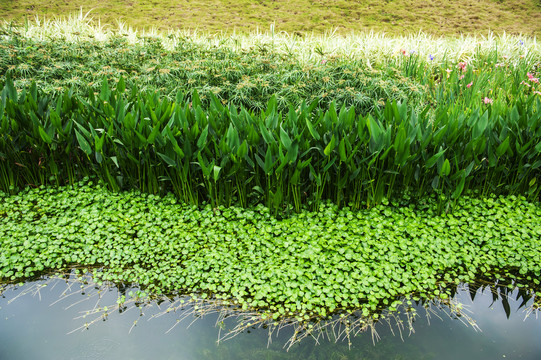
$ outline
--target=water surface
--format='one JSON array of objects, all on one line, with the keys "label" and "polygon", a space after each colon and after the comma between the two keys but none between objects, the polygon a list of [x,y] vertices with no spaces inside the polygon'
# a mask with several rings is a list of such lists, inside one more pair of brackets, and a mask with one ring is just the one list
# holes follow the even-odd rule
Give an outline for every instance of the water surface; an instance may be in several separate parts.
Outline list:
[{"label": "water surface", "polygon": [[[442,314],[441,319],[433,315],[429,322],[423,315],[414,322],[414,334],[404,330],[402,336],[393,336],[388,327],[382,324],[376,328],[380,339],[374,346],[371,332],[363,333],[351,339],[351,346],[345,341],[334,342],[322,339],[316,346],[314,339],[307,339],[287,350],[283,348],[292,333],[287,329],[272,337],[272,342],[268,347],[269,333],[263,329],[257,329],[242,333],[230,340],[217,344],[219,329],[215,327],[217,315],[209,315],[199,319],[190,316],[177,324],[178,313],[172,312],[156,318],[150,317],[162,312],[155,303],[144,309],[144,316],[140,316],[139,309],[133,309],[120,314],[116,312],[109,315],[106,321],[100,321],[90,326],[88,330],[73,331],[95,317],[74,319],[98,304],[97,296],[82,295],[77,293],[58,301],[62,292],[66,290],[66,285],[59,280],[55,280],[37,294],[19,295],[38,283],[30,283],[16,289],[7,289],[0,299],[0,360],[21,359],[183,359],[361,359],[436,359],[440,360],[473,359],[522,359],[537,360],[541,358],[541,319],[536,318],[535,313],[526,318],[525,307],[519,309],[521,301],[515,301],[516,292],[509,298],[510,314],[508,319],[501,300],[493,303],[493,297],[488,289],[478,291],[474,301],[470,299],[469,291],[458,290],[457,297],[471,313],[481,331],[465,325],[460,321]],[[113,289],[103,292],[99,304],[113,304],[117,298],[118,291]]]}]

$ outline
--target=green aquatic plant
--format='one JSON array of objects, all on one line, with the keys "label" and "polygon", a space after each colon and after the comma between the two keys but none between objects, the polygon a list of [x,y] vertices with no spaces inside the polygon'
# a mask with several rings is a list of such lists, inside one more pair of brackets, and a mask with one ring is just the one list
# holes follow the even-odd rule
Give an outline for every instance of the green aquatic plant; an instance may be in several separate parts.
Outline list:
[{"label": "green aquatic plant", "polygon": [[156,37],[143,37],[140,42],[134,44],[121,34],[111,37],[105,42],[94,39],[72,42],[50,37],[42,41],[12,32],[12,36],[0,40],[0,75],[10,75],[18,88],[30,85],[33,81],[47,93],[58,94],[71,88],[75,93],[87,95],[89,87],[98,93],[104,76],[114,83],[123,77],[129,91],[133,87],[149,92],[157,91],[170,99],[175,99],[178,92],[190,93],[197,89],[204,106],[209,104],[211,96],[215,96],[223,102],[245,107],[252,110],[261,110],[272,96],[276,96],[279,110],[287,110],[290,104],[299,104],[305,99],[318,101],[320,107],[325,108],[332,101],[354,107],[360,112],[370,111],[380,99],[406,100],[421,97],[424,91],[423,87],[413,79],[396,78],[399,69],[375,70],[365,67],[361,62],[338,59],[324,64],[305,64],[275,51],[268,51],[258,47],[244,51],[237,51],[225,45],[216,47],[200,44],[192,39],[181,37],[169,48]]},{"label": "green aquatic plant", "polygon": [[[104,75],[112,82],[124,77],[128,89],[134,86],[147,91],[158,91],[173,100],[179,90],[187,94],[197,89],[204,106],[209,104],[211,94],[225,102],[260,111],[272,96],[276,95],[279,111],[287,111],[288,107],[317,100],[320,108],[325,109],[334,100],[339,108],[343,105],[355,107],[357,112],[370,112],[388,101],[406,101],[419,112],[427,105],[436,106],[441,103],[473,102],[478,106],[484,97],[509,101],[525,92],[538,91],[521,84],[527,73],[537,74],[541,58],[541,52],[535,38],[489,34],[485,37],[435,38],[422,33],[409,36],[391,36],[376,33],[354,34],[344,37],[334,35],[297,37],[280,34],[225,35],[177,32],[162,33],[137,31],[120,26],[117,30],[94,27],[81,18],[80,23],[70,24],[61,21],[20,27],[10,25],[2,27],[0,42],[0,75],[10,74],[19,89],[29,86],[33,80],[47,93],[57,94],[71,88],[78,94],[86,94],[87,84],[98,92]],[[469,92],[462,88],[473,80],[475,85]],[[467,74],[458,68],[458,64],[466,64]]]},{"label": "green aquatic plant", "polygon": [[527,94],[516,98],[510,103],[497,101],[490,105],[479,104],[472,107],[457,102],[438,106],[431,116],[428,107],[420,113],[405,103],[390,102],[372,114],[359,114],[352,108],[338,108],[333,101],[327,110],[317,109],[317,101],[302,104],[283,113],[278,110],[277,98],[273,96],[262,111],[251,111],[231,105],[225,107],[217,97],[211,96],[208,108],[202,105],[201,96],[195,91],[187,96],[179,93],[174,101],[133,88],[128,92],[122,77],[113,89],[105,78],[97,94],[92,91],[84,98],[69,91],[57,96],[43,94],[35,84],[19,93],[8,76],[0,96],[0,189],[12,193],[25,186],[74,184],[85,176],[96,176],[114,191],[134,188],[150,194],[164,194],[171,191],[183,202],[198,206],[206,201],[214,206],[238,204],[242,206],[264,203],[275,215],[300,210],[304,204],[315,210],[323,200],[329,199],[339,206],[369,207],[407,195],[418,200],[426,194],[438,194],[439,212],[449,210],[465,190],[478,191],[484,194],[520,194],[536,201],[541,190],[538,183],[541,165],[541,102],[536,94]]},{"label": "green aquatic plant", "polygon": [[304,210],[281,220],[271,216],[269,209],[261,205],[247,209],[235,207],[197,207],[178,203],[173,196],[160,197],[139,192],[111,193],[100,186],[81,184],[74,187],[28,189],[16,195],[1,194],[0,221],[0,283],[13,283],[64,269],[75,268],[78,274],[91,273],[96,281],[139,285],[148,294],[159,295],[192,294],[193,298],[210,299],[248,311],[258,308],[257,317],[261,322],[291,318],[301,321],[326,318],[337,312],[358,312],[366,318],[377,320],[385,309],[391,313],[416,301],[437,297],[445,301],[452,298],[457,284],[471,282],[480,277],[528,288],[528,296],[541,297],[539,286],[541,233],[539,204],[527,202],[523,197],[459,197],[457,210],[451,214],[437,215],[437,200],[427,197],[424,202],[380,205],[367,210],[355,211],[328,203],[321,203],[316,211]]}]

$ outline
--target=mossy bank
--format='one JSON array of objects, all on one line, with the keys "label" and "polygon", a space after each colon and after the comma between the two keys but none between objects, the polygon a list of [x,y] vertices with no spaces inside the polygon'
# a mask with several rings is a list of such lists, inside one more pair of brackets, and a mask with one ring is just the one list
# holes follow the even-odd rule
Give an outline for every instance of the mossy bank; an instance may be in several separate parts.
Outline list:
[{"label": "mossy bank", "polygon": [[199,207],[179,205],[173,196],[158,197],[137,192],[111,193],[99,186],[81,183],[75,187],[27,189],[17,195],[0,194],[0,283],[11,283],[64,269],[76,267],[83,273],[92,272],[95,279],[127,284],[137,284],[150,294],[167,295],[182,293],[223,300],[246,309],[258,309],[262,317],[274,319],[295,316],[299,319],[320,318],[342,309],[357,309],[368,317],[387,307],[392,311],[405,299],[414,299],[450,296],[458,283],[472,281],[479,277],[514,282],[514,286],[523,287],[538,300],[541,295],[539,283],[541,268],[541,207],[539,203],[530,203],[519,197],[488,197],[462,196],[453,214],[435,215],[433,199],[413,204],[405,199],[356,212],[324,202],[315,213],[306,211],[281,219],[271,216],[268,209],[260,205],[251,209]]}]

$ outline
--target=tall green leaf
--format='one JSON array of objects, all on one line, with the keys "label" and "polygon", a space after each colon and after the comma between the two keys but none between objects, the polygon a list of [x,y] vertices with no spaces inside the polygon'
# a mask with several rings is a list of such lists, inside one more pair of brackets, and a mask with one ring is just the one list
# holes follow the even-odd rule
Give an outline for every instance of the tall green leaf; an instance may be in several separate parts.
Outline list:
[{"label": "tall green leaf", "polygon": [[85,154],[90,155],[92,152],[92,150],[88,142],[85,138],[79,131],[75,130],[76,137],[78,141],[80,147],[83,151]]}]

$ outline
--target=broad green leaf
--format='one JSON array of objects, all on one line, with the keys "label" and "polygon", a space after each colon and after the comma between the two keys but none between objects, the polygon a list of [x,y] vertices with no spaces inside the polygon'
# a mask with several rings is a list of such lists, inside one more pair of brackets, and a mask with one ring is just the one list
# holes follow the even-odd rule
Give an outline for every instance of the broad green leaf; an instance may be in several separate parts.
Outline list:
[{"label": "broad green leaf", "polygon": [[108,81],[106,76],[104,76],[102,80],[101,87],[100,95],[99,96],[102,101],[105,101],[109,99],[110,98],[111,90],[110,92]]},{"label": "broad green leaf", "polygon": [[329,156],[334,149],[335,145],[335,137],[333,133],[331,140],[325,148],[324,150],[324,154],[327,156]]},{"label": "broad green leaf", "polygon": [[268,147],[266,152],[264,166],[264,172],[268,175],[271,173],[274,166],[276,162],[273,162],[272,159],[272,155],[270,147]]},{"label": "broad green leaf", "polygon": [[97,152],[101,152],[104,144],[105,140],[106,133],[104,132],[101,137],[97,137],[97,136],[93,139],[95,139],[95,151]]},{"label": "broad green leaf", "polygon": [[192,109],[196,109],[201,106],[202,106],[202,104],[198,93],[197,90],[194,89],[192,93]]},{"label": "broad green leaf", "polygon": [[465,175],[466,177],[469,176],[475,164],[475,161],[471,161],[469,165],[466,167],[465,171]]},{"label": "broad green leaf", "polygon": [[269,132],[263,122],[259,122],[259,126],[261,134],[262,135],[265,142],[269,146],[275,142],[273,135]]},{"label": "broad green leaf", "polygon": [[49,118],[54,126],[56,131],[61,134],[63,135],[64,133],[61,120],[58,114],[55,110],[51,110],[49,114]]},{"label": "broad green leaf", "polygon": [[[445,124],[435,132],[434,133],[432,136],[432,143],[433,143],[435,147],[440,145],[444,136],[447,132],[447,124]],[[428,132],[427,137],[429,137],[429,133]]]},{"label": "broad green leaf", "polygon": [[347,158],[345,146],[345,140],[342,138],[339,144],[339,155],[342,162],[346,162],[347,160]]},{"label": "broad green leaf", "polygon": [[450,174],[451,166],[450,168],[450,163],[448,159],[445,159],[444,163],[443,164],[440,172],[440,176],[442,176],[446,177]]},{"label": "broad green leaf", "polygon": [[488,109],[477,121],[477,122],[474,126],[472,135],[473,139],[477,139],[478,137],[483,135],[488,124]]},{"label": "broad green leaf", "polygon": [[315,140],[319,140],[320,139],[320,135],[319,134],[314,128],[312,124],[308,118],[307,116],[306,120],[306,124],[309,131],[312,136]]},{"label": "broad green leaf", "polygon": [[292,142],[290,138],[283,128],[284,127],[280,126],[280,139],[286,150],[289,150]]},{"label": "broad green leaf", "polygon": [[439,186],[439,176],[435,176],[432,181],[431,183],[431,187],[435,190],[437,190]]},{"label": "broad green leaf", "polygon": [[116,156],[114,156],[110,157],[110,158],[116,166],[118,169],[119,167],[118,160]]},{"label": "broad green leaf", "polygon": [[49,135],[47,133],[42,126],[39,126],[39,133],[42,139],[45,143],[50,144],[52,143],[52,137]]},{"label": "broad green leaf", "polygon": [[92,150],[87,140],[78,132],[80,131],[75,130],[76,137],[78,141],[80,147],[83,151],[85,154],[90,155],[92,152]]},{"label": "broad green leaf", "polygon": [[439,152],[428,159],[425,165],[428,168],[432,168],[437,162],[441,156],[443,156],[446,150],[446,149],[440,151]]},{"label": "broad green leaf", "polygon": [[382,134],[383,130],[382,129],[378,123],[373,117],[369,115],[367,124],[369,129],[369,131],[373,140],[377,143]]},{"label": "broad green leaf", "polygon": [[296,161],[297,160],[299,145],[297,141],[295,139],[291,145],[287,152],[287,157],[290,163],[292,163]]},{"label": "broad green leaf", "polygon": [[207,165],[205,161],[202,157],[200,151],[198,154],[197,152],[198,163],[202,170],[203,174],[205,178],[209,178],[211,169],[210,166]]},{"label": "broad green leaf", "polygon": [[237,156],[240,158],[244,158],[248,153],[248,147],[247,142],[245,139],[239,147],[237,151]]},{"label": "broad green leaf", "polygon": [[101,155],[102,154],[96,151],[94,154],[95,156],[95,158],[98,164],[101,164],[103,160],[103,156]]},{"label": "broad green leaf", "polygon": [[265,115],[268,116],[272,113],[276,112],[277,106],[277,101],[276,96],[274,93],[269,100],[267,104],[267,109],[266,107]]},{"label": "broad green leaf", "polygon": [[175,167],[176,166],[176,162],[173,159],[166,155],[161,153],[157,152],[157,154],[167,165],[171,167]]},{"label": "broad green leaf", "polygon": [[4,86],[4,90],[6,93],[9,99],[10,99],[15,103],[19,102],[18,101],[17,90],[14,85],[10,72],[7,72],[5,79]]},{"label": "broad green leaf", "polygon": [[124,92],[126,88],[125,86],[125,82],[123,76],[121,75],[116,87],[116,88],[119,93],[123,93]]},{"label": "broad green leaf", "polygon": [[203,149],[206,145],[207,143],[207,139],[209,130],[209,126],[207,123],[207,125],[201,133],[201,134],[197,142],[197,146],[199,149]]},{"label": "broad green leaf", "polygon": [[166,135],[173,147],[174,152],[175,152],[180,159],[183,159],[185,155],[181,148],[179,147],[178,143],[171,130],[169,127],[166,127],[165,129],[165,133]]},{"label": "broad green leaf", "polygon": [[516,125],[519,123],[520,117],[516,104],[512,109],[510,113],[509,112],[510,124],[517,126]]},{"label": "broad green leaf", "polygon": [[213,169],[213,174],[214,182],[218,182],[216,181],[218,180],[221,169],[222,168],[218,166],[214,166]]},{"label": "broad green leaf", "polygon": [[509,147],[509,142],[510,140],[509,135],[498,147],[496,150],[496,153],[498,157],[501,157],[506,152]]},{"label": "broad green leaf", "polygon": [[239,145],[240,141],[239,139],[238,132],[234,127],[232,123],[230,123],[229,127],[226,134],[227,143],[231,149],[236,149]]}]

